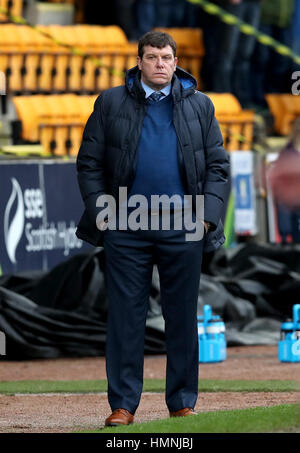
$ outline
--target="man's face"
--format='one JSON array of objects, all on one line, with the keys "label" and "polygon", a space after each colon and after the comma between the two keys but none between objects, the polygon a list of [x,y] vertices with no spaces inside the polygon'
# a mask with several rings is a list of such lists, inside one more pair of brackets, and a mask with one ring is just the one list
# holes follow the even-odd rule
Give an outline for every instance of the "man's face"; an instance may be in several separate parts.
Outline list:
[{"label": "man's face", "polygon": [[141,78],[143,82],[152,88],[158,90],[162,89],[170,83],[175,70],[176,70],[177,59],[174,55],[171,46],[169,45],[161,49],[146,45],[148,46],[144,46],[144,53],[142,58],[137,57],[137,62],[138,66],[141,71]]}]

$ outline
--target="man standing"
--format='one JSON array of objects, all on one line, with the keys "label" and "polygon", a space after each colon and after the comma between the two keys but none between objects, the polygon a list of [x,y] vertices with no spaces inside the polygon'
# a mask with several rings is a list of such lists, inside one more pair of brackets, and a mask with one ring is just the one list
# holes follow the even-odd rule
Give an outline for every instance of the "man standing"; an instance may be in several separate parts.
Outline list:
[{"label": "man standing", "polygon": [[[140,400],[143,383],[144,335],[153,265],[157,265],[160,278],[161,305],[164,318],[167,355],[166,386],[166,403],[171,416],[193,415],[198,393],[198,359],[197,304],[203,250],[208,251],[216,249],[225,241],[221,219],[228,180],[229,161],[214,113],[214,108],[209,98],[196,90],[196,79],[177,66],[176,43],[168,34],[151,30],[139,40],[137,66],[127,72],[125,86],[115,87],[103,92],[95,102],[94,110],[86,125],[77,160],[79,186],[86,208],[78,226],[77,236],[93,244],[104,246],[106,287],[108,296],[108,318],[106,352],[106,366],[108,382],[108,398],[113,413],[104,422],[108,426],[132,423]],[[191,195],[193,212],[197,195],[203,195],[205,235],[203,239],[186,241],[186,228],[179,230],[175,228],[154,230],[108,229],[103,221],[96,227],[96,219],[99,212],[95,202],[100,195],[109,194],[117,201],[120,186],[127,188],[130,196],[143,195],[148,199],[153,195],[178,196],[171,212],[171,218],[185,203],[185,195]],[[163,213],[149,211],[149,218]]]}]

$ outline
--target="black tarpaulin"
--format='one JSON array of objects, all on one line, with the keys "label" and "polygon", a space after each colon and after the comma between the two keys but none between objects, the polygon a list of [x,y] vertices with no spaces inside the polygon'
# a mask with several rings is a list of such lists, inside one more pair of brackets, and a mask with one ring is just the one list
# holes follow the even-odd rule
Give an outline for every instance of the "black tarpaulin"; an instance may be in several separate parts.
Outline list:
[{"label": "black tarpaulin", "polygon": [[[104,270],[105,263],[103,249],[96,249],[91,252],[77,255],[57,266],[49,272],[22,273],[14,275],[5,275],[0,278],[0,330],[6,334],[7,354],[4,359],[15,359],[99,356],[105,355],[107,308],[107,298],[105,289]],[[279,339],[281,322],[292,315],[292,305],[299,303],[300,285],[300,246],[247,244],[230,250],[220,249],[205,268],[206,273],[202,273],[199,291],[198,314],[202,314],[202,305],[207,304],[212,306],[214,314],[219,314],[226,323],[227,346],[241,345],[275,344]],[[164,326],[160,303],[159,279],[157,269],[154,269],[146,327],[145,354],[154,354],[165,353]]]}]

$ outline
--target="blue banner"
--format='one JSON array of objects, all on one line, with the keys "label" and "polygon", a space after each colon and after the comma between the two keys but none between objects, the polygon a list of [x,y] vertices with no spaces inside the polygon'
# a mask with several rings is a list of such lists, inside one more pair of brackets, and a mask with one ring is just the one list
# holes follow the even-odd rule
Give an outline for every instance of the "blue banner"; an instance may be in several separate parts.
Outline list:
[{"label": "blue banner", "polygon": [[81,252],[89,246],[77,238],[75,234],[77,224],[84,208],[77,182],[75,163],[45,161],[0,162],[1,191],[0,196],[0,217],[2,224],[0,231],[0,263],[3,274],[32,270],[49,270],[57,264],[73,255]]},{"label": "blue banner", "polygon": [[251,183],[252,175],[248,174],[245,175],[237,174],[234,179],[235,199],[235,205],[236,209],[251,209],[252,205],[251,188],[252,190]]},{"label": "blue banner", "polygon": [[254,181],[254,153],[251,151],[235,151],[230,153],[231,163],[231,169],[233,184],[233,191],[235,204],[234,209],[234,221],[235,233],[238,235],[257,235],[256,197],[256,193]]}]

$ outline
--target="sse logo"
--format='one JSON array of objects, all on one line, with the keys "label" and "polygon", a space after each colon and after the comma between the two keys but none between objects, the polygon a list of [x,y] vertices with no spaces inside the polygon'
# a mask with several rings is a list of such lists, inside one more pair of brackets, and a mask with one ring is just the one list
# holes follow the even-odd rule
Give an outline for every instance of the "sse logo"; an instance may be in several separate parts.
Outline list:
[{"label": "sse logo", "polygon": [[43,206],[44,204],[42,192],[39,188],[35,189],[27,189],[23,192],[19,183],[15,178],[11,178],[12,188],[11,194],[6,206],[4,216],[4,234],[7,253],[11,262],[16,264],[16,250],[24,231],[25,223],[27,219],[42,219],[44,211]]},{"label": "sse logo", "polygon": [[39,189],[26,189],[24,192],[24,203],[26,208],[25,211],[25,217],[29,219],[34,218],[42,218],[43,216],[43,200],[42,191]]},{"label": "sse logo", "polygon": [[294,71],[292,75],[292,80],[296,80],[296,81],[292,86],[292,94],[296,96],[299,95],[300,95],[300,71]]}]

